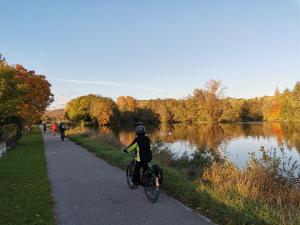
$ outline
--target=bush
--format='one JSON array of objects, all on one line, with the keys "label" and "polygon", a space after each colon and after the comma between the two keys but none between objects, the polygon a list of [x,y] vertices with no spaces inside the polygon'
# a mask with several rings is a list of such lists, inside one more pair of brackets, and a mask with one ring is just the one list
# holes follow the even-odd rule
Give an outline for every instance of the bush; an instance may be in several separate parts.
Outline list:
[{"label": "bush", "polygon": [[21,127],[17,124],[6,124],[1,128],[0,133],[0,140],[6,143],[9,148],[13,147],[21,136],[22,132]]}]

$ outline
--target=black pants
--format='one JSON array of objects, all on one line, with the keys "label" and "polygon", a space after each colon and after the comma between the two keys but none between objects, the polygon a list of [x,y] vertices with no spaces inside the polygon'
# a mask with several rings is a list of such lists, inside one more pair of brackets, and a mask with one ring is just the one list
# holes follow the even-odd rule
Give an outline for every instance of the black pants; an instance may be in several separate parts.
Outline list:
[{"label": "black pants", "polygon": [[135,183],[141,183],[140,180],[140,172],[141,168],[143,168],[143,172],[144,172],[149,168],[147,163],[140,162],[136,161],[136,164],[134,170],[132,182]]}]

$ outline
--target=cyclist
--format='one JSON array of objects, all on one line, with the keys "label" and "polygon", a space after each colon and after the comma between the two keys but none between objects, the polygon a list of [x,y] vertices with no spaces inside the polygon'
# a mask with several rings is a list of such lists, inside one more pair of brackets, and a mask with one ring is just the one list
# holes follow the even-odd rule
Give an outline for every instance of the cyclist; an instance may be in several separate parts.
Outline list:
[{"label": "cyclist", "polygon": [[143,124],[140,123],[137,127],[136,129],[136,133],[137,137],[133,140],[133,142],[123,151],[127,153],[135,150],[136,152],[135,161],[136,159],[136,164],[134,168],[134,170],[132,182],[136,184],[141,184],[140,179],[140,171],[142,167],[144,173],[148,168],[148,163],[151,162],[152,158],[152,154],[150,146],[151,142],[150,138],[146,135],[146,130]]},{"label": "cyclist", "polygon": [[61,134],[61,139],[64,140],[66,127],[65,126],[63,122],[60,122],[59,127],[58,128]]},{"label": "cyclist", "polygon": [[51,125],[51,129],[54,136],[56,135],[57,129],[57,124],[55,122]]}]

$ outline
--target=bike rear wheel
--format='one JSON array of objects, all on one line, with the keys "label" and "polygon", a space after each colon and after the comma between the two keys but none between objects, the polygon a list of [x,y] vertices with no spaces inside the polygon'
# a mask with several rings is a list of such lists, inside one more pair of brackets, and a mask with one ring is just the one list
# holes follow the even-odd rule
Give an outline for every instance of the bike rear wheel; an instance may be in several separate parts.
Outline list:
[{"label": "bike rear wheel", "polygon": [[132,182],[133,175],[134,171],[134,163],[132,162],[127,166],[126,173],[126,180],[129,187],[129,188],[134,189],[135,189],[139,186],[138,185]]},{"label": "bike rear wheel", "polygon": [[61,139],[63,142],[65,138],[65,134],[63,133],[61,133]]},{"label": "bike rear wheel", "polygon": [[149,201],[153,202],[153,203],[157,201],[159,196],[159,187],[157,186],[156,177],[153,173],[149,173],[145,175],[144,191],[146,196]]}]

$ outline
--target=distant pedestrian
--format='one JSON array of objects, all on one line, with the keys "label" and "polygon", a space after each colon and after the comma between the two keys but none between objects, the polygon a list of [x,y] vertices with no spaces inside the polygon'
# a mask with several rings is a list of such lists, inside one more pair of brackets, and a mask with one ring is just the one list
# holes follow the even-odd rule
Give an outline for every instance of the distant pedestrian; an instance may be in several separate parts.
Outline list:
[{"label": "distant pedestrian", "polygon": [[42,126],[43,124],[43,128],[44,134],[46,132],[47,128],[47,124],[44,120],[43,122]]}]

